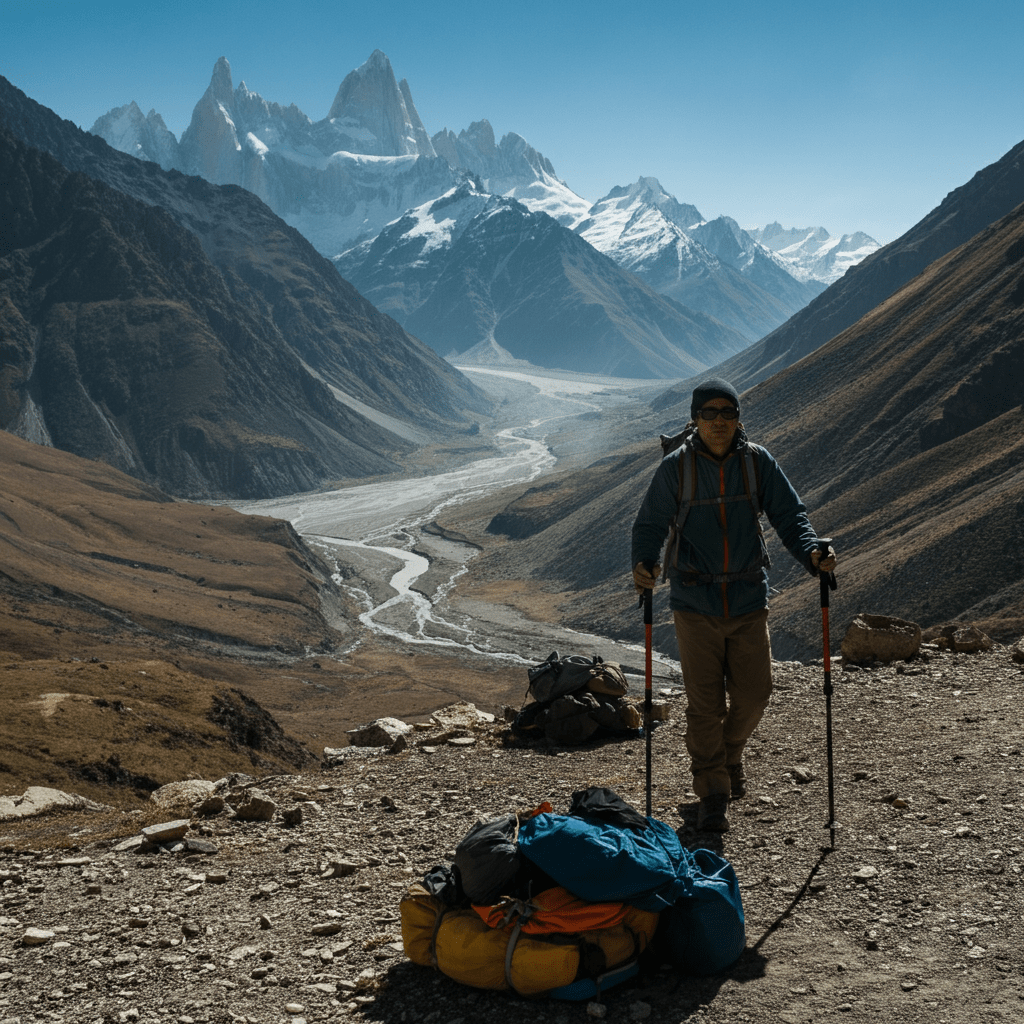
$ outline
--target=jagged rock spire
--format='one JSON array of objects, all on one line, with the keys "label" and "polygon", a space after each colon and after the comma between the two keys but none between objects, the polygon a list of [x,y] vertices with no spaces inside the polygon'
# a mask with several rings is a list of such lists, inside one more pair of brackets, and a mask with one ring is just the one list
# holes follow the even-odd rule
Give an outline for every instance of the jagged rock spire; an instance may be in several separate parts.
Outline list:
[{"label": "jagged rock spire", "polygon": [[346,149],[350,152],[382,156],[402,156],[406,155],[435,156],[435,152],[414,105],[408,83],[398,84],[388,57],[378,48],[364,64],[347,75],[341,84],[328,115]]}]

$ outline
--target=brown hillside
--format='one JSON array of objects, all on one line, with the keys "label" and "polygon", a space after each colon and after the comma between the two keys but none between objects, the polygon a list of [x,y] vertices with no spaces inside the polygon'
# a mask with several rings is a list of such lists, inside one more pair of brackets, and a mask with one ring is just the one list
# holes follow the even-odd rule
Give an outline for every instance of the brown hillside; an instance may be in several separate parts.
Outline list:
[{"label": "brown hillside", "polygon": [[0,794],[20,794],[29,785],[50,784],[111,802],[121,790],[128,801],[160,784],[182,777],[218,778],[227,771],[291,771],[327,746],[345,746],[345,730],[385,714],[420,720],[445,703],[465,699],[493,704],[522,699],[521,673],[476,658],[460,663],[449,657],[377,643],[365,633],[329,570],[284,521],[240,514],[228,508],[179,502],[109,467],[0,433],[0,746]]}]

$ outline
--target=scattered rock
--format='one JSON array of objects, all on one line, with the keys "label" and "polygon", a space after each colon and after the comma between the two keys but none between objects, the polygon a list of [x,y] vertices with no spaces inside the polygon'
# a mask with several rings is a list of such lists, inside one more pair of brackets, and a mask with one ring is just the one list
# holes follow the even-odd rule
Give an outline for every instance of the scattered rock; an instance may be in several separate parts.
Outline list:
[{"label": "scattered rock", "polygon": [[994,642],[981,630],[973,624],[950,623],[944,625],[931,627],[924,632],[923,639],[939,648],[964,653],[971,653],[990,650]]},{"label": "scattered rock", "polygon": [[247,789],[244,797],[234,808],[236,819],[243,821],[270,821],[277,809],[277,804],[265,793],[258,789]]},{"label": "scattered rock", "polygon": [[337,921],[332,921],[314,925],[311,930],[312,934],[318,936],[329,936],[337,934],[341,931],[343,926],[341,922]]},{"label": "scattered rock", "polygon": [[399,737],[404,737],[413,732],[413,727],[395,718],[384,717],[346,732],[350,745],[356,747],[385,747],[390,749]]},{"label": "scattered rock", "polygon": [[106,806],[87,799],[81,796],[46,787],[34,786],[29,788],[19,797],[0,796],[0,821],[15,820],[44,814],[55,811],[79,811],[83,810],[96,811],[107,809]]},{"label": "scattered rock", "polygon": [[44,944],[56,937],[54,932],[33,927],[29,927],[22,935],[22,941],[24,945],[31,946],[36,946]]},{"label": "scattered rock", "polygon": [[843,658],[853,663],[868,663],[874,661],[886,663],[911,658],[917,653],[922,640],[921,627],[916,623],[889,616],[860,613],[854,618],[847,628],[841,647]]},{"label": "scattered rock", "polygon": [[226,806],[226,802],[223,796],[212,793],[193,805],[193,812],[199,816],[211,816],[216,815],[224,811]]},{"label": "scattered rock", "polygon": [[203,801],[213,791],[215,783],[201,780],[184,780],[165,785],[154,791],[150,796],[150,800],[159,807],[166,809],[184,805],[191,807],[197,803]]},{"label": "scattered rock", "polygon": [[301,824],[303,820],[303,810],[301,806],[295,806],[293,807],[284,809],[281,813],[281,823],[284,827],[291,828],[295,827]]},{"label": "scattered rock", "polygon": [[172,842],[184,837],[190,826],[189,820],[185,819],[177,820],[146,827],[141,830],[141,835],[145,841],[155,844]]},{"label": "scattered rock", "polygon": [[480,711],[474,704],[467,702],[459,702],[447,706],[432,713],[431,718],[443,731],[458,728],[470,728],[495,722],[495,715]]}]

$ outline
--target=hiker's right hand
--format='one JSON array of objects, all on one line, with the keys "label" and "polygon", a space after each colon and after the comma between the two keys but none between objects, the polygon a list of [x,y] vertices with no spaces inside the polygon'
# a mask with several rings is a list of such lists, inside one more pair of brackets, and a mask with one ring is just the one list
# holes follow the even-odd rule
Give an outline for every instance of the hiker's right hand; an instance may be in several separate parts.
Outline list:
[{"label": "hiker's right hand", "polygon": [[645,590],[653,589],[661,572],[661,566],[655,563],[649,572],[642,561],[636,564],[633,571],[633,576],[636,592],[641,593]]}]

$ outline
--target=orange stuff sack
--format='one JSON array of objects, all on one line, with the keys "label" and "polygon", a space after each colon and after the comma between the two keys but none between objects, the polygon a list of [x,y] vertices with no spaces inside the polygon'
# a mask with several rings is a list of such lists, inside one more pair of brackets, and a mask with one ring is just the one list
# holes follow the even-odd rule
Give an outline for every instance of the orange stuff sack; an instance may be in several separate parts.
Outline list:
[{"label": "orange stuff sack", "polygon": [[622,903],[588,903],[579,899],[563,887],[555,887],[543,891],[528,901],[507,898],[492,907],[474,906],[473,908],[490,927],[511,929],[517,922],[525,934],[563,933],[567,934],[604,929],[621,924],[626,918],[628,907]]}]

